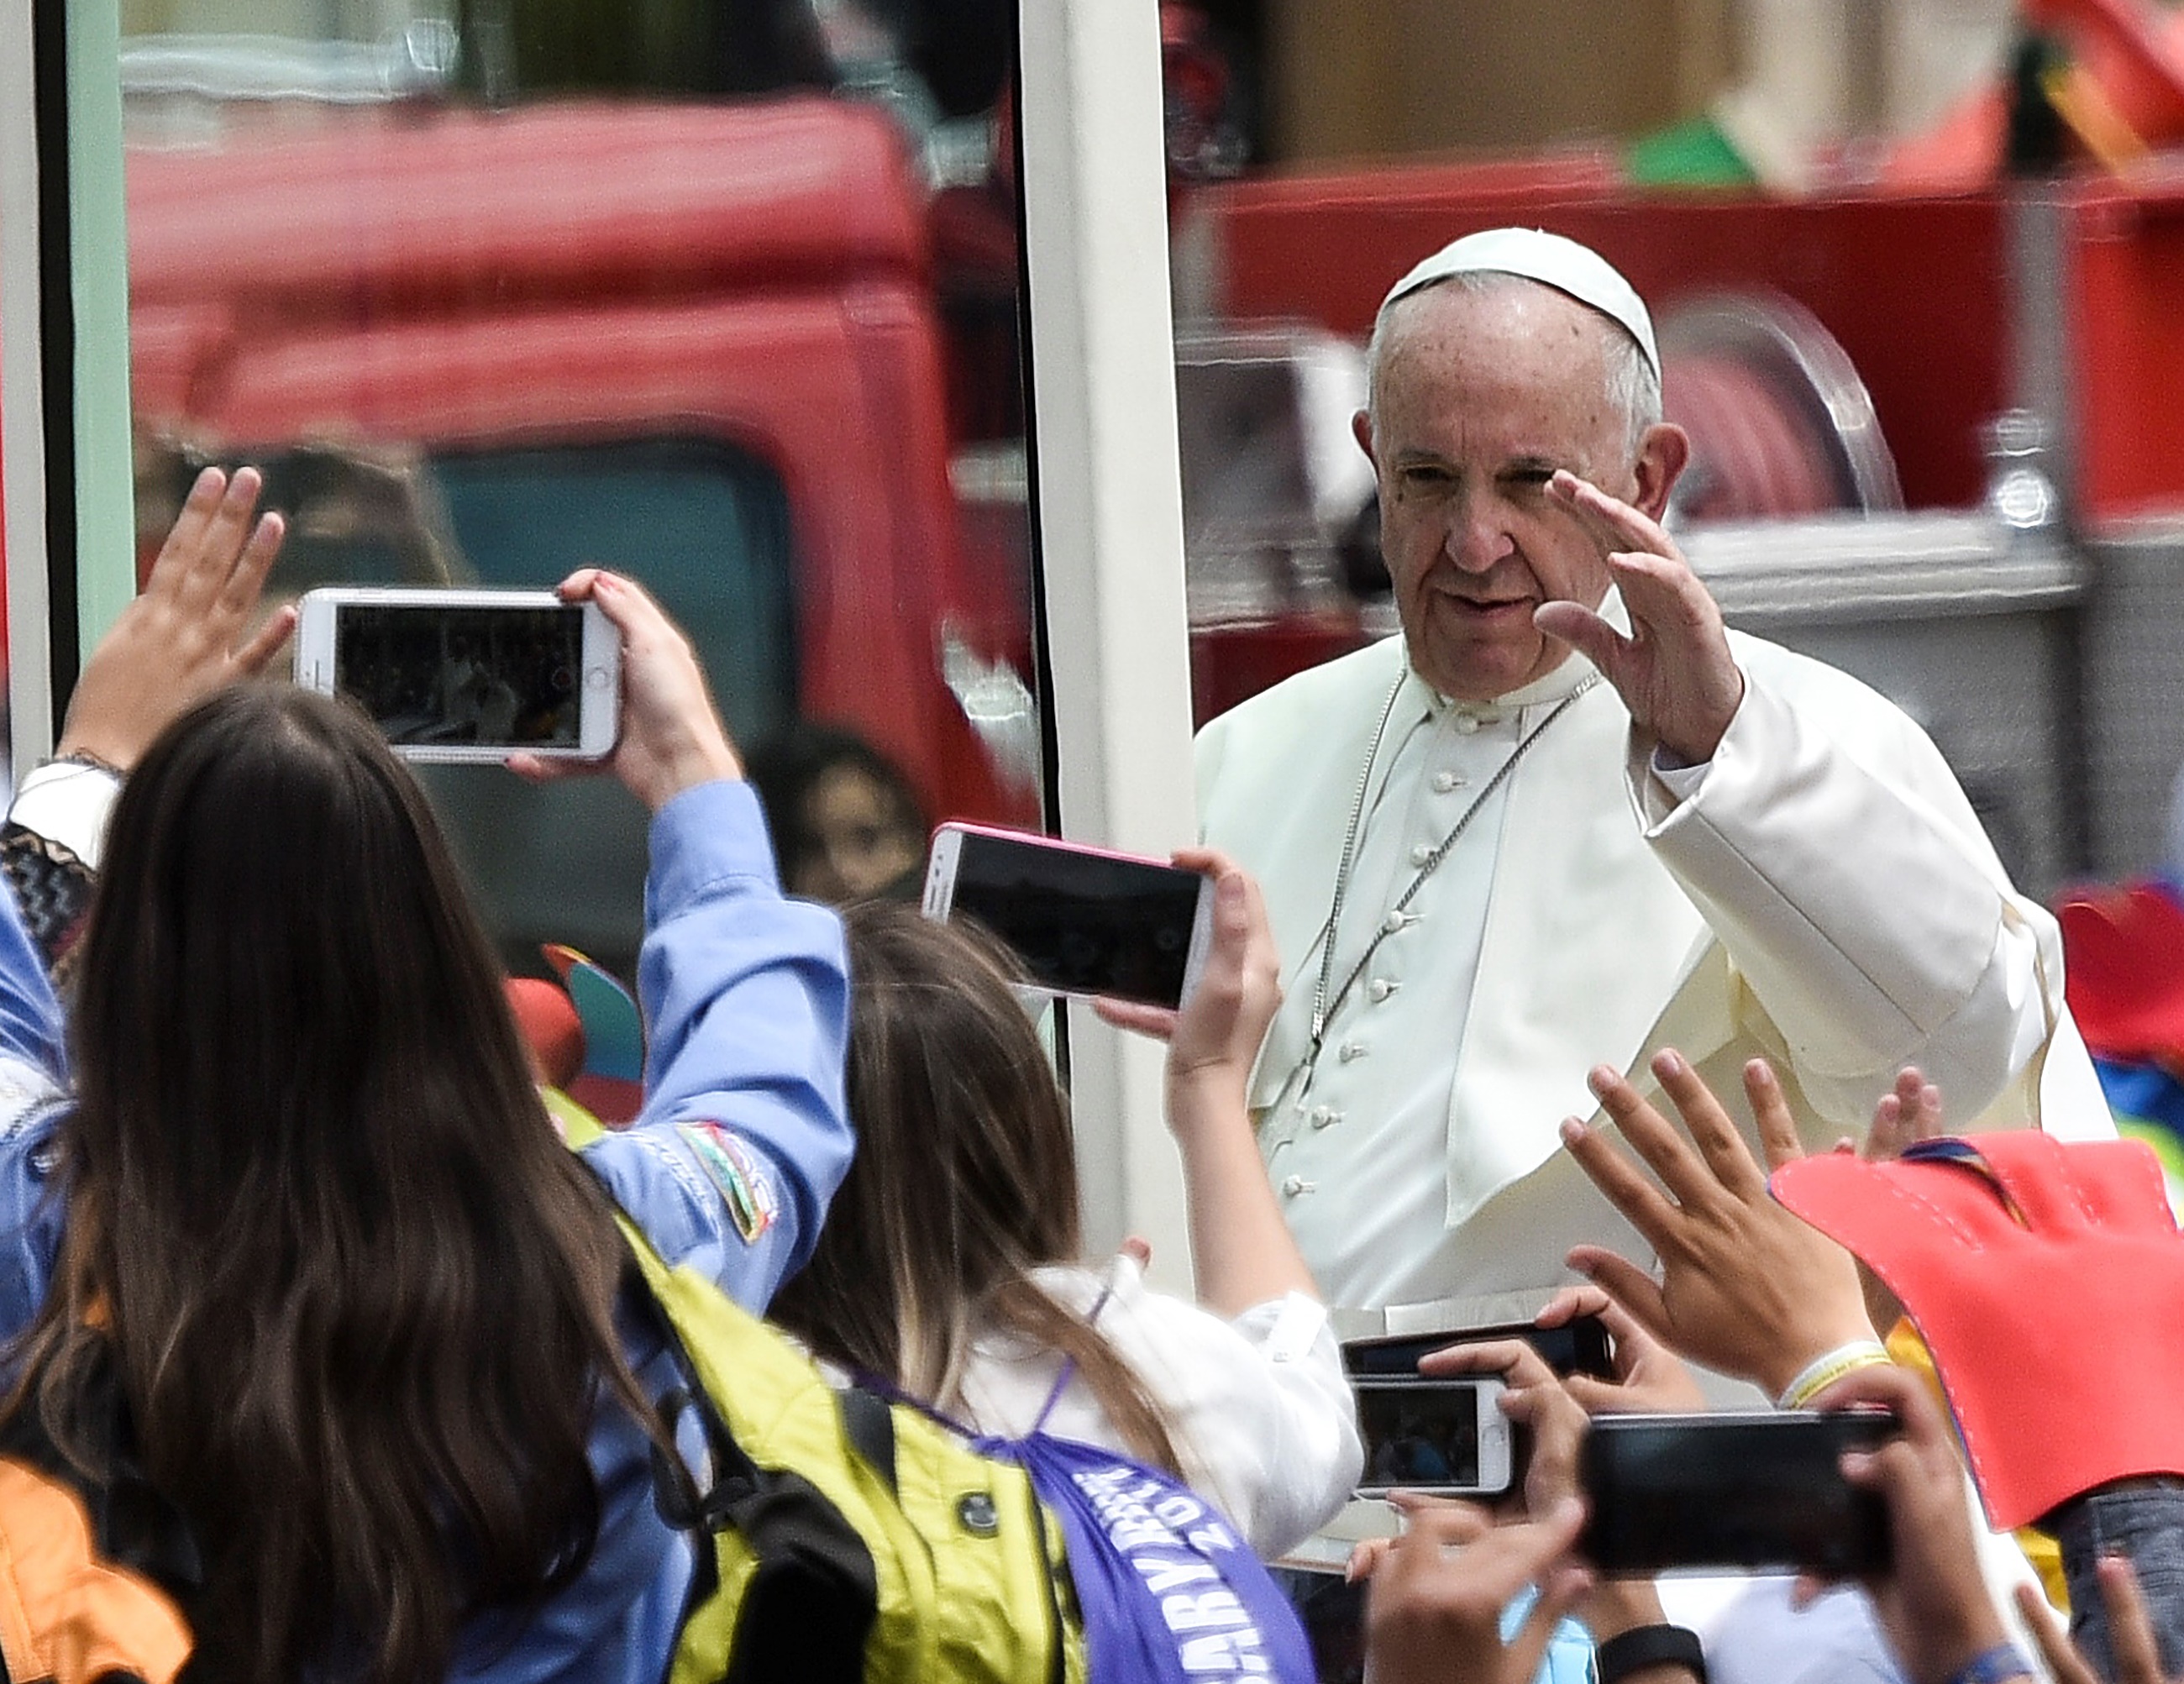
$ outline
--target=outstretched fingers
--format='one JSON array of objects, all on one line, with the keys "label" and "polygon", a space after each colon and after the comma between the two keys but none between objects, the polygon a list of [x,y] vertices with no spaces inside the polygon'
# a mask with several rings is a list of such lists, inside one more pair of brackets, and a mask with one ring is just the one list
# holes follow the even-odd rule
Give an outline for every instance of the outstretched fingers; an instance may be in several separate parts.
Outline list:
[{"label": "outstretched fingers", "polygon": [[[245,611],[256,599],[257,589],[279,548],[284,527],[276,516],[252,524],[264,482],[256,468],[240,467],[230,477],[206,519],[192,527],[186,544],[181,523],[162,550],[162,561],[173,548],[176,563],[160,585],[190,611],[201,613],[215,605],[232,611]],[[159,562],[154,561],[154,577],[159,574]]]},{"label": "outstretched fingers", "polygon": [[1561,1140],[1580,1169],[1615,1208],[1658,1251],[1672,1235],[1678,1212],[1676,1205],[1601,1132],[1571,1116],[1561,1125]]},{"label": "outstretched fingers", "polygon": [[1869,1161],[1888,1161],[1899,1157],[1909,1146],[1942,1132],[1942,1099],[1939,1088],[1926,1080],[1916,1067],[1907,1067],[1900,1071],[1892,1089],[1880,1099],[1861,1154]]},{"label": "outstretched fingers", "polygon": [[298,609],[292,605],[287,605],[275,611],[253,636],[235,652],[234,663],[241,676],[254,678],[261,674],[286,643],[298,622]]},{"label": "outstretched fingers", "polygon": [[1747,1196],[1763,1179],[1731,1122],[1685,1059],[1671,1049],[1664,1049],[1652,1060],[1652,1072],[1691,1130],[1688,1142],[1620,1073],[1605,1065],[1591,1073],[1592,1090],[1627,1141],[1652,1168],[1680,1206],[1690,1207],[1716,1199],[1724,1186],[1740,1196]]},{"label": "outstretched fingers", "polygon": [[1549,495],[1573,515],[1604,555],[1633,551],[1662,555],[1674,554],[1674,545],[1663,528],[1641,511],[1567,470],[1558,470],[1548,482]]},{"label": "outstretched fingers", "polygon": [[1752,1107],[1769,1172],[1804,1157],[1804,1146],[1780,1079],[1767,1060],[1756,1058],[1747,1062],[1742,1073],[1747,1097]]},{"label": "outstretched fingers", "polygon": [[219,601],[222,610],[239,618],[248,616],[255,605],[283,544],[287,530],[284,516],[270,510],[258,518],[244,544],[226,570],[220,585]]},{"label": "outstretched fingers", "polygon": [[[170,590],[203,552],[207,534],[232,489],[228,476],[217,466],[207,466],[195,478],[176,520],[156,556],[145,583],[147,591],[163,585]],[[245,470],[237,477],[252,476],[251,499],[255,497],[254,471]]]},{"label": "outstretched fingers", "polygon": [[[1665,1049],[1656,1055],[1650,1066],[1682,1118],[1686,1130],[1718,1186],[1745,1202],[1764,1194],[1765,1176],[1731,1118],[1687,1059],[1674,1049]],[[1777,1130],[1786,1128],[1792,1144],[1796,1141],[1795,1128],[1764,1061],[1754,1061],[1767,1073],[1763,1090],[1753,1087],[1753,1073],[1748,1066],[1745,1073],[1747,1095],[1758,1108],[1762,1090],[1769,1092],[1780,1107]],[[1680,1187],[1674,1189],[1685,1204],[1692,1201]],[[1801,1146],[1792,1155],[1802,1155]]]}]

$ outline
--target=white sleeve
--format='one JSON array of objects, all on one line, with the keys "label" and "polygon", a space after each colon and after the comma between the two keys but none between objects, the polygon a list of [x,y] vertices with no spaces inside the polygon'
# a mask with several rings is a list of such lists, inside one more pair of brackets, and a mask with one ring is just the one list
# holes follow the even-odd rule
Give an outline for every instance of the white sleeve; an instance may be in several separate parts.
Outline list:
[{"label": "white sleeve", "polygon": [[1262,1304],[1229,1321],[1190,1302],[1147,1290],[1134,1262],[1124,1257],[1113,1269],[1112,1294],[1094,1324],[1140,1379],[1162,1410],[1189,1483],[1215,1500],[1262,1557],[1284,1554],[1335,1514],[1347,1500],[1362,1468],[1362,1450],[1337,1344],[1321,1305],[1298,1293]]},{"label": "white sleeve", "polygon": [[108,770],[78,761],[54,760],[34,768],[20,779],[7,815],[9,822],[70,850],[92,872],[99,868],[106,825],[120,789],[120,778]]},{"label": "white sleeve", "polygon": [[1632,793],[1656,853],[1698,906],[1786,1042],[1807,1098],[1846,1126],[1864,1127],[1874,1100],[1903,1063],[1919,1063],[1964,1118],[1985,1110],[2042,1047],[2063,1007],[2059,931],[2046,909],[2014,892],[1938,750],[1902,714],[1861,692],[1855,725],[1874,739],[1863,757],[1747,672],[1747,693],[1730,729],[1691,789],[1688,772],[1672,789],[1651,764],[1650,744],[1634,739],[1629,767]]}]

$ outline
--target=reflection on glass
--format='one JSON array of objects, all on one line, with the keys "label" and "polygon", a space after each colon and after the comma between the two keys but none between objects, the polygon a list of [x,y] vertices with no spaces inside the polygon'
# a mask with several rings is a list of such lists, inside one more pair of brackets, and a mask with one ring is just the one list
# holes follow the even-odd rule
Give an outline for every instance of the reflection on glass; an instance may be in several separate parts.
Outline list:
[{"label": "reflection on glass", "polygon": [[[1017,234],[1006,120],[1014,8],[979,0],[498,0],[244,5],[144,0],[123,8],[139,527],[148,559],[202,460],[259,462],[292,533],[272,587],[281,596],[329,583],[549,585],[588,562],[634,574],[692,633],[731,727],[747,751],[820,722],[900,772],[909,814],[1035,822],[1039,814],[1016,296]],[[642,817],[605,787],[526,787],[494,768],[436,767],[429,783],[515,965],[535,971],[539,942],[565,941],[626,966],[637,938]],[[846,849],[874,817],[830,788]],[[871,880],[872,862],[805,886]]]},{"label": "reflection on glass", "polygon": [[396,608],[352,603],[337,616],[333,687],[363,706],[392,744],[433,747],[534,746],[572,749],[578,746],[584,625],[580,607],[475,609],[426,615]]}]

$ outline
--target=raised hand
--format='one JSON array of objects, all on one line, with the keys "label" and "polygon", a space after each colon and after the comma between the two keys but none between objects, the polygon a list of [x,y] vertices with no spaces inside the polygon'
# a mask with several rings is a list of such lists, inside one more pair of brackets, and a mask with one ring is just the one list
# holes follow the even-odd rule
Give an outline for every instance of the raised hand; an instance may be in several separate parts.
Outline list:
[{"label": "raised hand", "polygon": [[[676,795],[699,783],[743,776],[742,765],[710,694],[703,670],[688,638],[640,585],[621,575],[588,567],[569,577],[557,588],[565,602],[592,601],[621,634],[621,711],[620,739],[606,764],[649,809],[655,812]],[[594,772],[598,766],[517,753],[508,759],[510,768],[537,782]]]},{"label": "raised hand", "polygon": [[1242,1088],[1282,998],[1279,956],[1261,891],[1254,880],[1225,856],[1210,849],[1179,850],[1173,857],[1177,867],[1204,873],[1213,880],[1212,944],[1196,987],[1177,1016],[1169,1046],[1167,1081],[1172,1094],[1179,1084],[1211,1079]]},{"label": "raised hand", "polygon": [[1573,515],[1597,543],[1629,613],[1632,631],[1625,637],[1594,610],[1572,601],[1546,602],[1535,612],[1534,623],[1542,632],[1571,644],[1587,658],[1619,693],[1635,723],[1690,764],[1710,761],[1743,696],[1744,678],[1729,647],[1720,610],[1669,535],[1645,514],[1563,469],[1549,482],[1548,494]]},{"label": "raised hand", "polygon": [[[1593,1073],[1592,1087],[1627,1141],[1660,1179],[1657,1185],[1602,1135],[1573,1118],[1563,1124],[1564,1143],[1584,1172],[1652,1246],[1663,1273],[1658,1283],[1631,1263],[1597,1246],[1574,1247],[1568,1261],[1620,1302],[1647,1331],[1681,1355],[1731,1375],[1752,1380],[1776,1396],[1813,1358],[1853,1341],[1872,1339],[1854,1263],[1844,1250],[1772,1200],[1764,1173],[1721,1105],[1681,1055],[1664,1050],[1651,1068],[1684,1120],[1688,1139],[1668,1124],[1617,1072],[1604,1066]],[[1803,1156],[1780,1082],[1764,1060],[1752,1060],[1743,1074],[1770,1170]]]},{"label": "raised hand", "polygon": [[1894,1085],[1877,1103],[1872,1124],[1859,1154],[1869,1161],[1886,1161],[1900,1157],[1905,1147],[1942,1133],[1942,1100],[1939,1087],[1926,1081],[1916,1067],[1905,1067],[1898,1074]]},{"label": "raised hand", "polygon": [[227,684],[259,674],[288,636],[297,618],[292,605],[275,611],[254,635],[244,636],[285,534],[282,516],[270,512],[253,521],[263,481],[256,469],[242,467],[231,477],[209,466],[198,476],[141,593],[125,608],[87,661],[71,699],[56,752],[92,757],[125,773],[169,723],[196,703]]},{"label": "raised hand", "polygon": [[1175,854],[1175,864],[1214,879],[1211,948],[1195,991],[1178,1012],[1118,1001],[1098,1002],[1108,1021],[1168,1039],[1165,1111],[1184,1165],[1189,1231],[1199,1297],[1206,1306],[1229,1316],[1290,1291],[1319,1296],[1266,1177],[1247,1109],[1247,1079],[1259,1046],[1281,998],[1279,959],[1260,891],[1250,876],[1217,851],[1192,848]]}]

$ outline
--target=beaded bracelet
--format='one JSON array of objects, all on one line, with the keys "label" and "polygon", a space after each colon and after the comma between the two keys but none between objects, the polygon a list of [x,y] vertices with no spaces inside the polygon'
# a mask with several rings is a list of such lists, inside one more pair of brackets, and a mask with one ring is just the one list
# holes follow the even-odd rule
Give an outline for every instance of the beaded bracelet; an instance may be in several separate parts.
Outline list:
[{"label": "beaded bracelet", "polygon": [[1867,1367],[1890,1365],[1891,1360],[1885,1347],[1875,1340],[1869,1339],[1851,1341],[1817,1357],[1796,1375],[1783,1390],[1776,1406],[1785,1410],[1802,1408],[1848,1374]]}]

